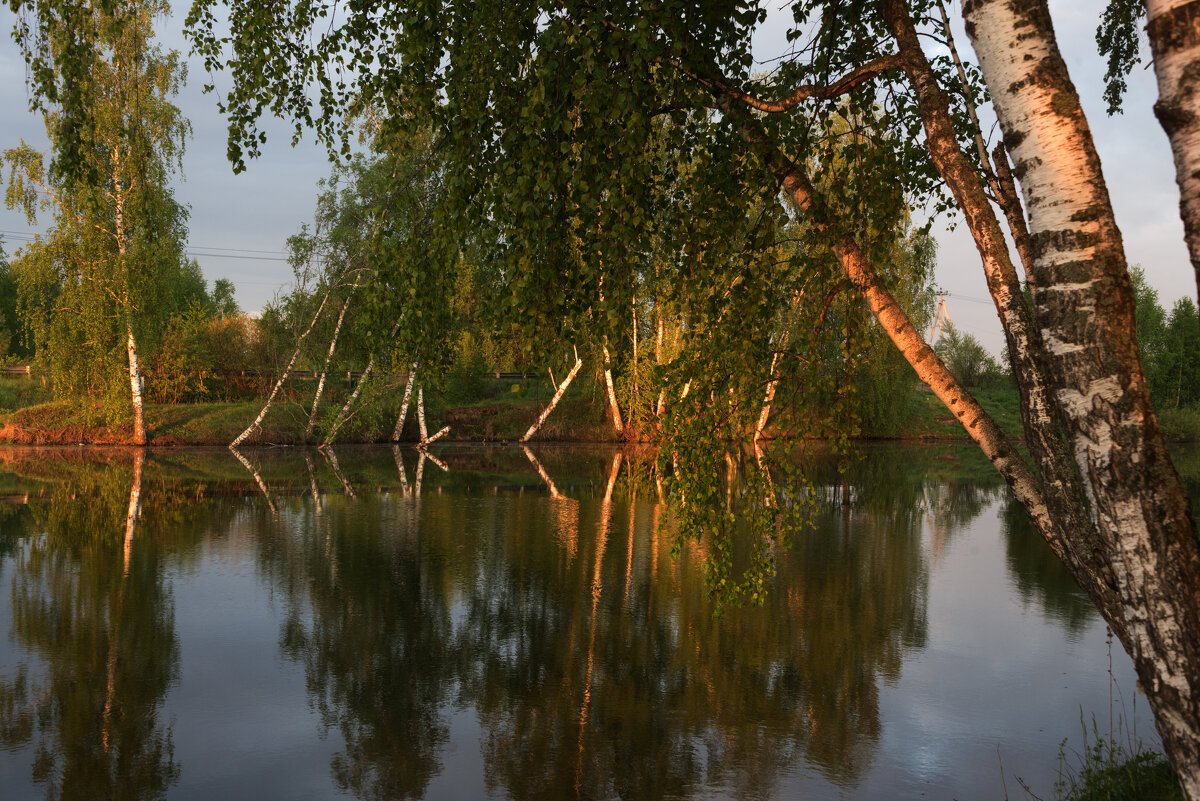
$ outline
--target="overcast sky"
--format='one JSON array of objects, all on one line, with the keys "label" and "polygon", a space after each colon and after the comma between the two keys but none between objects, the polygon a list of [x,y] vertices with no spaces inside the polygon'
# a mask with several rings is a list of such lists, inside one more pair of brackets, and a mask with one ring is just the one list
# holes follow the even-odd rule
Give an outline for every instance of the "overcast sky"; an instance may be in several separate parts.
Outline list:
[{"label": "overcast sky", "polygon": [[[238,303],[248,311],[258,310],[293,279],[282,252],[286,239],[312,216],[317,181],[328,174],[330,165],[323,149],[308,139],[292,149],[288,130],[283,125],[268,128],[271,138],[262,157],[250,163],[248,171],[235,176],[225,157],[226,125],[216,109],[216,97],[200,92],[206,78],[196,58],[190,58],[190,83],[175,100],[194,127],[176,197],[191,209],[189,251],[198,259],[207,279],[229,278],[236,284]],[[1131,78],[1123,116],[1107,117],[1101,97],[1104,64],[1096,52],[1094,34],[1102,3],[1082,0],[1050,0],[1059,40],[1093,131],[1131,264],[1141,264],[1166,309],[1185,294],[1195,297],[1196,289],[1182,236],[1169,142],[1151,112],[1157,93],[1152,71],[1139,64]],[[951,233],[940,223],[934,228],[939,242],[937,282],[947,293],[951,319],[961,329],[974,334],[995,354],[1002,346],[1000,327],[986,290],[977,253],[963,225]],[[0,148],[14,147],[21,138],[38,148],[47,148],[42,118],[29,113],[24,66],[17,47],[7,36],[13,22],[6,3],[0,18],[5,37],[0,47],[0,108],[6,109],[0,127]],[[785,51],[784,31],[791,16],[783,0],[768,0],[770,17],[755,37],[755,55],[767,59]],[[43,225],[31,228],[20,214],[0,210],[0,232],[9,255],[35,230],[42,230],[50,218],[38,220]],[[188,46],[170,19],[161,26],[159,41],[186,53]],[[960,49],[969,54],[969,44],[958,25]],[[187,8],[180,2],[178,20]]]}]

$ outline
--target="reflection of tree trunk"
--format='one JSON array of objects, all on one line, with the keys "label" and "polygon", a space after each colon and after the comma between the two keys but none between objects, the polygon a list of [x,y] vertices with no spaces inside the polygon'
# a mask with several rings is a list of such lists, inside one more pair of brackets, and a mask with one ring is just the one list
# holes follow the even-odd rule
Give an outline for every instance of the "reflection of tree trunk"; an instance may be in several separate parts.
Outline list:
[{"label": "reflection of tree trunk", "polygon": [[401,451],[399,445],[392,445],[392,451],[400,479],[403,496],[407,498],[410,493],[406,472],[403,462]]},{"label": "reflection of tree trunk", "polygon": [[131,554],[135,531],[136,521],[140,513],[140,495],[145,455],[144,450],[138,449],[134,453],[133,477],[128,508],[124,546],[124,576],[129,574]]},{"label": "reflection of tree trunk", "polygon": [[273,515],[277,515],[277,510],[270,495],[267,486],[259,473],[249,460],[234,447],[230,444],[229,449],[233,454],[252,475],[264,496]]},{"label": "reflection of tree trunk", "polygon": [[306,450],[304,455],[310,482],[311,491],[315,503],[317,514],[320,515],[323,510],[319,492],[319,488],[315,476],[314,465],[309,452]]},{"label": "reflection of tree trunk", "polygon": [[258,428],[268,412],[276,396],[288,378],[301,352],[302,344],[315,326],[329,297],[331,291],[327,290],[320,303],[308,327],[298,338],[296,347],[288,363],[280,377],[275,384],[264,405],[252,423],[230,443],[229,448],[234,449],[252,434]]},{"label": "reflection of tree trunk", "polygon": [[584,739],[588,722],[592,680],[594,668],[596,632],[596,617],[602,590],[602,566],[612,514],[612,496],[623,455],[618,451],[614,455],[611,463],[604,497],[602,502],[600,526],[597,537],[591,591],[592,601],[590,614],[589,637],[583,695],[580,712],[575,786],[577,797],[581,797],[584,748]]},{"label": "reflection of tree trunk", "polygon": [[356,499],[356,495],[352,487],[340,469],[340,465],[335,452],[331,446],[323,446],[320,451],[336,476],[342,485],[345,491],[352,499]]},{"label": "reflection of tree trunk", "polygon": [[520,440],[521,443],[528,442],[531,438],[540,428],[557,405],[582,366],[582,360],[577,357],[575,364],[565,379],[558,387],[555,394],[546,407]]},{"label": "reflection of tree trunk", "polygon": [[542,480],[547,485],[551,498],[558,499],[563,497],[553,481],[540,462],[535,456],[528,446],[522,445],[522,449]]},{"label": "reflection of tree trunk", "polygon": [[631,484],[630,490],[629,513],[629,524],[627,548],[627,565],[624,592],[624,606],[628,609],[632,571],[632,565],[634,554],[636,512],[636,486]]},{"label": "reflection of tree trunk", "polygon": [[402,405],[392,435],[392,441],[397,443],[400,439],[401,433],[407,414],[414,382],[417,366],[415,361],[410,367],[402,402]]}]

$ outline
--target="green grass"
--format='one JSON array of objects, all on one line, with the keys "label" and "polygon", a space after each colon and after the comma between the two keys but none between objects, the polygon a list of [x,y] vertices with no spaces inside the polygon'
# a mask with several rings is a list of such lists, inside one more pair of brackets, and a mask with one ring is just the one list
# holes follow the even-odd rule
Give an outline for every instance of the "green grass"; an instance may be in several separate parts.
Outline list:
[{"label": "green grass", "polygon": [[[916,392],[916,400],[911,406],[908,418],[903,424],[901,436],[905,438],[943,438],[968,440],[968,435],[956,418],[931,391]],[[1012,438],[1023,437],[1023,428],[1020,415],[1019,395],[1015,387],[997,388],[976,388],[969,390],[989,415],[997,422],[1005,436]]]},{"label": "green grass", "polygon": [[51,397],[51,393],[38,377],[4,376],[0,378],[0,414],[14,411],[18,409],[43,403],[49,401]]},{"label": "green grass", "polygon": [[[1108,739],[1101,736],[1093,719],[1091,732],[1083,725],[1083,751],[1068,751],[1065,740],[1059,750],[1059,778],[1055,786],[1055,798],[1061,801],[1182,801],[1183,793],[1171,765],[1161,753],[1141,749],[1139,745],[1124,745],[1117,739]],[[1039,798],[1025,787],[1031,797]]]}]

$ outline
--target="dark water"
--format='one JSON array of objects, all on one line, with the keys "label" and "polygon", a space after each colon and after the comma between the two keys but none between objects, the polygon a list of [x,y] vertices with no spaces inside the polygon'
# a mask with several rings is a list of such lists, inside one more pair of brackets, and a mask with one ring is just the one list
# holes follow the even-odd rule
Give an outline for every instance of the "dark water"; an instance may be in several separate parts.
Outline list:
[{"label": "dark water", "polygon": [[828,462],[811,465],[817,525],[777,556],[780,569],[763,606],[714,616],[701,568],[712,543],[688,541],[673,555],[674,538],[648,462],[601,451],[536,450],[542,478],[520,449],[439,451],[444,469],[406,449],[401,476],[391,449],[345,448],[333,462],[314,452],[246,452],[249,470],[226,452],[153,452],[142,465],[136,519],[129,525],[135,458],[123,452],[0,450],[0,702],[0,799],[631,798],[992,798],[1019,797],[1018,775],[1044,796],[1052,793],[1060,741],[1081,747],[1081,718],[1108,735],[1111,712],[1153,745],[1153,726],[1124,653],[1109,650],[1102,621],[971,450],[882,447],[868,449],[842,474]]}]

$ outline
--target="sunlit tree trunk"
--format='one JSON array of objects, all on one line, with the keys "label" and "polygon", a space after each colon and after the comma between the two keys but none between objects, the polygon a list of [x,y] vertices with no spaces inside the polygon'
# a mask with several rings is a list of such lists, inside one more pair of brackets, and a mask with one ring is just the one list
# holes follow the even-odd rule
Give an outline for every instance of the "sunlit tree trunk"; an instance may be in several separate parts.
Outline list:
[{"label": "sunlit tree trunk", "polygon": [[607,346],[603,346],[602,350],[604,358],[604,374],[606,389],[606,395],[612,421],[616,433],[622,434],[624,428],[620,411],[615,392],[614,384],[610,367],[610,356]]},{"label": "sunlit tree trunk", "polygon": [[288,378],[300,355],[303,343],[315,326],[331,293],[327,290],[322,299],[308,326],[298,339],[293,353],[288,363],[280,377],[275,384],[264,405],[252,423],[230,443],[229,448],[234,449],[250,436],[261,424],[267,415],[276,396]]},{"label": "sunlit tree trunk", "polygon": [[964,17],[992,97],[1028,210],[1033,262],[1030,279],[1060,420],[1084,484],[1095,536],[1074,546],[1099,552],[1109,564],[1108,576],[1121,600],[1124,614],[1109,623],[1122,632],[1155,715],[1162,741],[1189,799],[1200,799],[1200,551],[1181,484],[1171,464],[1150,403],[1135,337],[1133,293],[1121,241],[1089,128],[1059,52],[1046,4],[1038,1],[1017,5],[998,0],[982,0],[964,6]]},{"label": "sunlit tree trunk", "polygon": [[1180,194],[1180,211],[1184,227],[1185,239],[1198,284],[1200,287],[1200,0],[1145,0],[1148,17],[1147,27],[1159,93],[1154,111],[1169,139],[1173,155]]},{"label": "sunlit tree trunk", "polygon": [[392,442],[398,442],[400,438],[402,429],[406,418],[413,388],[418,363],[414,362],[410,367],[405,388],[401,408],[392,435]]},{"label": "sunlit tree trunk", "polygon": [[126,348],[129,368],[134,421],[134,445],[144,445],[148,442],[144,420],[143,398],[136,342],[133,331],[131,319],[127,316],[126,321],[126,333],[127,337]]},{"label": "sunlit tree trunk", "polygon": [[[319,377],[312,406],[305,431],[305,443],[310,440],[314,428],[318,410],[325,386],[328,370],[335,352],[348,306],[351,298],[347,297],[342,303],[329,346]],[[359,284],[359,277],[357,274],[350,291],[352,296]]]},{"label": "sunlit tree trunk", "polygon": [[521,443],[528,442],[539,429],[560,401],[569,386],[581,368],[583,363],[577,356],[575,365],[557,389],[555,394],[546,407],[520,440]]}]

